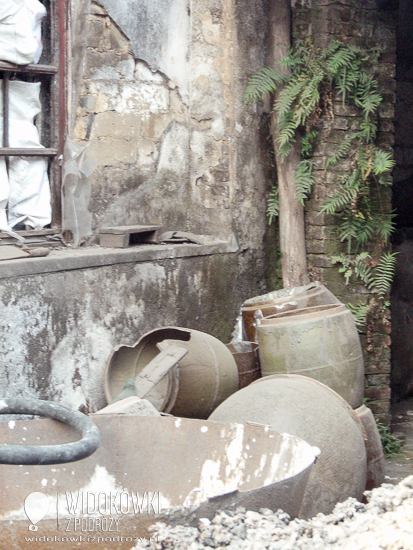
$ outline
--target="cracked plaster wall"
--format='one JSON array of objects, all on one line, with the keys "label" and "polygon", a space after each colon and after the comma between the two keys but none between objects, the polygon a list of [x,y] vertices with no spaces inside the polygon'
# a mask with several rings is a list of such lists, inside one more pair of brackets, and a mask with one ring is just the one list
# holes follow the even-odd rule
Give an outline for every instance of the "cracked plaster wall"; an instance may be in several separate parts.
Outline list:
[{"label": "cracked plaster wall", "polygon": [[262,257],[266,229],[265,196],[271,184],[268,172],[267,150],[260,143],[259,134],[260,118],[242,101],[247,78],[265,62],[266,0],[249,0],[240,10],[232,0],[100,0],[90,4],[89,31],[84,52],[83,70],[73,132],[76,141],[89,143],[89,152],[99,164],[94,176],[91,206],[95,232],[101,225],[120,225],[140,223],[161,223],[165,230],[183,230],[225,237],[235,234],[242,247],[253,249]]},{"label": "cracked plaster wall", "polygon": [[69,81],[71,134],[78,143],[86,143],[98,166],[93,178],[91,206],[95,236],[102,225],[123,225],[161,222],[165,230],[183,230],[229,238],[234,234],[240,248],[236,253],[110,266],[4,279],[0,283],[0,331],[0,386],[7,396],[23,395],[60,401],[80,410],[96,410],[105,404],[102,381],[105,365],[113,345],[132,344],[148,331],[160,326],[175,325],[202,330],[228,342],[241,303],[248,297],[265,292],[266,197],[272,185],[267,151],[262,143],[268,116],[242,103],[247,77],[263,65],[265,57],[266,0],[246,0],[242,6],[231,0],[146,0],[102,1],[75,0],[71,3],[72,51]]}]

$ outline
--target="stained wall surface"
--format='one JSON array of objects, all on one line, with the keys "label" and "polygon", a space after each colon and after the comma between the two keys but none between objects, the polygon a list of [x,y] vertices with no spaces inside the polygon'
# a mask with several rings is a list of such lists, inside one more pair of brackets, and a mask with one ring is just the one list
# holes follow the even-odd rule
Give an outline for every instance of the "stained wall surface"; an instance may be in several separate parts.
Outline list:
[{"label": "stained wall surface", "polygon": [[[264,64],[266,44],[266,0],[249,0],[241,6],[230,0],[145,0],[101,1],[75,0],[71,3],[71,47],[68,66],[68,102],[70,135],[79,145],[86,145],[97,167],[92,177],[90,209],[93,215],[93,233],[81,249],[51,254],[50,259],[33,259],[26,269],[19,259],[0,267],[0,327],[0,386],[4,395],[34,396],[60,401],[89,412],[104,406],[103,371],[113,345],[135,343],[145,332],[163,326],[172,325],[203,330],[228,343],[241,304],[246,298],[266,292],[265,263],[267,234],[266,197],[272,185],[267,144],[261,139],[269,116],[242,102],[247,78]],[[162,225],[163,231],[178,230],[200,234],[222,244],[199,252],[156,252],[151,259],[127,258],[114,250],[110,258],[97,248],[99,227],[150,223]]]}]

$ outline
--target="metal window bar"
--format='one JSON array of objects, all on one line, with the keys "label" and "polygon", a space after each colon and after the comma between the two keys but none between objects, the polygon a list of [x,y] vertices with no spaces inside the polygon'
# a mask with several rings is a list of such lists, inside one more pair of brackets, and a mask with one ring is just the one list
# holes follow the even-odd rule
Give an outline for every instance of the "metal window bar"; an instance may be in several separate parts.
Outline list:
[{"label": "metal window bar", "polygon": [[[6,71],[3,76],[3,129],[3,140],[2,144],[4,148],[9,148],[9,85],[10,73]],[[9,160],[7,156],[5,160],[7,173],[9,172]]]}]

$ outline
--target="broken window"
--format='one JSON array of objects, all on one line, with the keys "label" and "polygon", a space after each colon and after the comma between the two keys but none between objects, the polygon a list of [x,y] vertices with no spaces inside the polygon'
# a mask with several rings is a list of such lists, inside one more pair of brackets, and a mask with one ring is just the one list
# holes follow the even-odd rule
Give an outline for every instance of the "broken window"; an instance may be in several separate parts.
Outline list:
[{"label": "broken window", "polygon": [[60,226],[60,170],[58,158],[62,151],[64,132],[64,47],[65,43],[64,0],[1,0],[0,5],[0,220],[0,231],[39,230],[44,234],[55,232],[50,228]]}]

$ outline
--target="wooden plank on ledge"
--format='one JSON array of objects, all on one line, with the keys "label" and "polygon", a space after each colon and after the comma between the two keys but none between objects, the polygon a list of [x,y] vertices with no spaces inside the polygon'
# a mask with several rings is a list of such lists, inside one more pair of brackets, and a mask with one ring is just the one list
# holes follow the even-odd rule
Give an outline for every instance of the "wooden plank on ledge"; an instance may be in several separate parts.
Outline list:
[{"label": "wooden plank on ledge", "polygon": [[157,244],[157,231],[162,227],[159,225],[150,225],[146,226],[140,225],[135,225],[133,226],[104,227],[100,229],[100,246],[112,248],[125,248],[140,244]]}]

